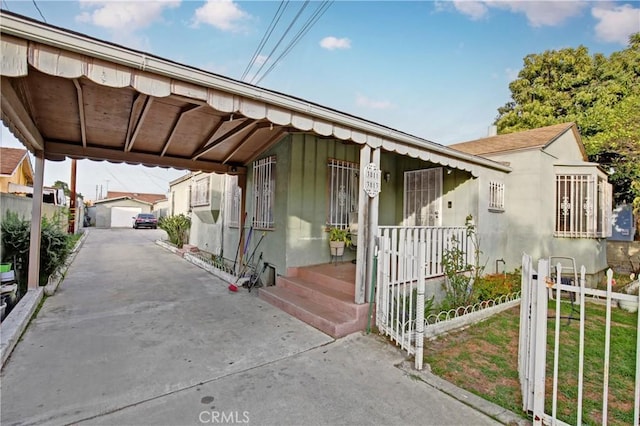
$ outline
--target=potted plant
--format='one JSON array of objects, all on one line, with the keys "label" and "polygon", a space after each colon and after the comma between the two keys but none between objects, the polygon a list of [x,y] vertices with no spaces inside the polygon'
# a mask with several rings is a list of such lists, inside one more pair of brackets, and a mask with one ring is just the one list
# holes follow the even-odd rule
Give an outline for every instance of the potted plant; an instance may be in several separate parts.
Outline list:
[{"label": "potted plant", "polygon": [[335,227],[331,227],[329,231],[330,254],[333,256],[342,256],[344,252],[344,248],[351,246],[351,237],[348,229],[343,229]]}]

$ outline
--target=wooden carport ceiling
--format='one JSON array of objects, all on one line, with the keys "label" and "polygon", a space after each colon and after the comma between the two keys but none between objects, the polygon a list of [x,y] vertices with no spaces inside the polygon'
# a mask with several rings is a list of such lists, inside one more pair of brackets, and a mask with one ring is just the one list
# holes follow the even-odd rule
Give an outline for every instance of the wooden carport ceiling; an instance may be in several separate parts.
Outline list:
[{"label": "wooden carport ceiling", "polygon": [[152,165],[170,165],[174,159],[177,167],[193,164],[187,168],[238,173],[258,155],[283,137],[287,131],[286,127],[274,125],[265,119],[250,119],[241,115],[217,111],[205,103],[178,96],[156,97],[140,93],[131,87],[115,88],[98,84],[84,77],[72,79],[48,75],[29,66],[28,76],[7,80],[46,142],[45,152],[48,159],[58,159],[62,156],[81,158],[104,159]]}]

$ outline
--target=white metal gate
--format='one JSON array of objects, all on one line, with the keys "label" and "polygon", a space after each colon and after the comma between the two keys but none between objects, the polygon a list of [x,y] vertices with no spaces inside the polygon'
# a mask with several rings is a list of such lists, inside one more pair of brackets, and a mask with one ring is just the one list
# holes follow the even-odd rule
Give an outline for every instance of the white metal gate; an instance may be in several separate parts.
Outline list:
[{"label": "white metal gate", "polygon": [[562,284],[561,275],[562,267],[559,263],[556,268],[555,280],[551,280],[552,272],[548,260],[540,259],[536,274],[531,257],[525,254],[522,263],[522,294],[518,367],[523,400],[523,410],[533,414],[534,424],[567,424],[557,419],[558,385],[558,361],[559,357],[561,317],[560,312],[561,302],[556,303],[553,343],[553,366],[551,404],[551,413],[545,413],[545,395],[547,340],[548,288],[552,289],[556,301],[560,301],[563,292],[580,304],[579,323],[579,339],[577,403],[577,424],[582,424],[585,357],[585,297],[590,296],[600,299],[606,304],[604,351],[604,364],[602,398],[602,424],[608,424],[608,404],[609,386],[612,304],[618,300],[638,304],[638,311],[634,399],[634,425],[638,426],[640,419],[640,297],[626,294],[612,292],[612,270],[607,272],[607,290],[590,289],[585,287],[585,267],[581,267],[579,285]]}]

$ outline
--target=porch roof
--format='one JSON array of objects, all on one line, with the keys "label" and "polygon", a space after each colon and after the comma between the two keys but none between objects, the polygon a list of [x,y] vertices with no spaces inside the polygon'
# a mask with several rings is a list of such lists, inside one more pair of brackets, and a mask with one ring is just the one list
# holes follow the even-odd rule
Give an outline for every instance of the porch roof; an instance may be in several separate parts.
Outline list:
[{"label": "porch roof", "polygon": [[2,121],[31,151],[43,151],[48,160],[61,160],[65,157],[90,159],[234,174],[246,173],[246,167],[272,145],[290,132],[308,132],[377,148],[468,171],[477,176],[483,167],[509,172],[509,167],[487,159],[459,151],[347,114],[310,102],[174,62],[33,20],[2,10],[0,14],[1,28]]}]

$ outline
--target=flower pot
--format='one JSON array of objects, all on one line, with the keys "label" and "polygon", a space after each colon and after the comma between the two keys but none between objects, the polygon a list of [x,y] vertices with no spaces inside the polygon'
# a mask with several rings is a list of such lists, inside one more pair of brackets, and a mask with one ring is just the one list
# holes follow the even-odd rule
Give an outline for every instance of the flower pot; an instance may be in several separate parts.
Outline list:
[{"label": "flower pot", "polygon": [[634,302],[619,300],[618,301],[618,306],[622,309],[628,312],[633,313],[637,312],[638,308],[638,304]]},{"label": "flower pot", "polygon": [[0,263],[0,273],[3,272],[7,272],[11,271],[11,268],[12,264],[10,263]]},{"label": "flower pot", "polygon": [[345,245],[344,241],[331,241],[329,242],[330,246],[330,252],[332,256],[342,256],[344,252],[344,249]]}]

